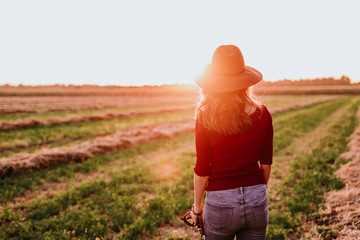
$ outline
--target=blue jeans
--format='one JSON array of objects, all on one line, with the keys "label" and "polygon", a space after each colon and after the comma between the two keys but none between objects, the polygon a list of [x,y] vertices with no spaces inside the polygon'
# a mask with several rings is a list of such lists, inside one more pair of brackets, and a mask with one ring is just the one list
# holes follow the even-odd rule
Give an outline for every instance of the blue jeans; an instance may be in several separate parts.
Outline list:
[{"label": "blue jeans", "polygon": [[216,191],[208,191],[205,202],[204,215],[204,229],[206,240],[233,240],[236,235],[236,240],[245,239],[265,239],[266,229],[268,222],[267,186],[264,184],[257,185],[232,189]]}]

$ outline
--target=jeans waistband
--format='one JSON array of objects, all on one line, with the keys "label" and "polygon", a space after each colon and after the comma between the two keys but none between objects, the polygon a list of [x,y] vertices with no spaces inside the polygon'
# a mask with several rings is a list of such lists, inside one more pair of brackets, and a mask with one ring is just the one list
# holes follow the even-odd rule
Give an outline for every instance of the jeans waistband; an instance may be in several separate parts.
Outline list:
[{"label": "jeans waistband", "polygon": [[206,201],[209,201],[215,203],[228,202],[248,202],[259,198],[264,196],[264,194],[267,195],[267,185],[265,184],[259,184],[257,185],[249,186],[223,190],[213,191],[208,191],[207,194]]}]

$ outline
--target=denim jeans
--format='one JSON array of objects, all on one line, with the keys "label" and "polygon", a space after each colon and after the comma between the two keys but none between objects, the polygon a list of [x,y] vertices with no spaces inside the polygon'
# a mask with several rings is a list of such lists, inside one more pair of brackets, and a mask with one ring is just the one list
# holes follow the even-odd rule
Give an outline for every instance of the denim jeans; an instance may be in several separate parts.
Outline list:
[{"label": "denim jeans", "polygon": [[268,222],[267,186],[264,184],[263,184],[218,191],[208,191],[205,202],[204,215],[204,229],[206,240],[233,240],[236,235],[236,240],[245,239],[265,239],[266,229]]}]

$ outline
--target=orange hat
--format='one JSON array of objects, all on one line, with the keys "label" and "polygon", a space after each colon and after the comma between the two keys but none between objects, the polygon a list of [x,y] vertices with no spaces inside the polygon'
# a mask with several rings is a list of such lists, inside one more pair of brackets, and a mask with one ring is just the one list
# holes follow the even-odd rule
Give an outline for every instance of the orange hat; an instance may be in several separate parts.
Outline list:
[{"label": "orange hat", "polygon": [[245,65],[243,56],[240,50],[237,46],[231,45],[222,45],[217,48],[214,53],[212,59],[212,63],[208,65],[208,66],[203,76],[196,80],[196,83],[204,90],[210,92],[222,92],[233,91],[249,87],[256,84],[261,81],[263,77],[261,73],[257,70],[251,67]]}]

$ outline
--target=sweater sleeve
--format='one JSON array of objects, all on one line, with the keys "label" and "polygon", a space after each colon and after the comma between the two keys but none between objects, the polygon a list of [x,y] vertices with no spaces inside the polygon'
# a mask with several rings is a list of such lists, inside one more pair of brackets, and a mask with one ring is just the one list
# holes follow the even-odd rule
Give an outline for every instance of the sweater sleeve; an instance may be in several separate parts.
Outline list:
[{"label": "sweater sleeve", "polygon": [[265,118],[266,118],[268,125],[265,135],[265,137],[264,142],[263,142],[261,147],[260,162],[261,164],[270,165],[273,163],[273,129],[272,118],[270,113],[266,107],[264,107],[264,113],[262,114],[266,114]]},{"label": "sweater sleeve", "polygon": [[210,174],[210,159],[211,157],[210,148],[207,135],[206,130],[199,122],[200,121],[196,120],[195,131],[195,135],[196,157],[196,161],[194,169],[194,172],[199,176],[209,176]]}]

